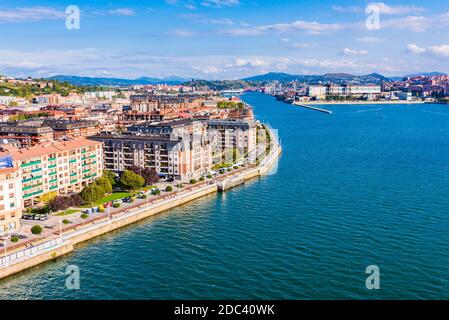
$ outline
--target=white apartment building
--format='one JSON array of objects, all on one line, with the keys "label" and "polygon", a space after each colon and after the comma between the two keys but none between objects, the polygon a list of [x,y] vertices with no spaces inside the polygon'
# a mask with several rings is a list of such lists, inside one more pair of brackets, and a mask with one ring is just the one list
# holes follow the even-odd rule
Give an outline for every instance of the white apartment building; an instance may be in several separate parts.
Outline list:
[{"label": "white apartment building", "polygon": [[6,166],[1,166],[0,169],[0,235],[2,235],[14,232],[18,230],[20,226],[20,221],[22,213],[22,199],[21,180],[20,171],[12,167]]}]

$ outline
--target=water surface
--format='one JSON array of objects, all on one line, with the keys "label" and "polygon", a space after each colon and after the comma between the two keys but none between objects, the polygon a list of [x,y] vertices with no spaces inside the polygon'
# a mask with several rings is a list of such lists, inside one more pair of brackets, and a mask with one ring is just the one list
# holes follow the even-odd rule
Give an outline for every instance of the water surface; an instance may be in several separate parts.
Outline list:
[{"label": "water surface", "polygon": [[[243,99],[254,106],[257,117],[278,129],[284,151],[276,174],[263,177],[224,194],[212,195],[78,246],[74,253],[16,275],[0,282],[0,298],[7,299],[343,299],[380,299],[384,298],[415,299],[449,298],[449,199],[449,107],[442,105],[342,105],[322,106],[335,112],[329,115],[281,103],[266,95],[249,93]],[[381,291],[370,291],[365,288],[365,267],[377,264],[381,271]],[[65,269],[70,265],[79,266],[81,274],[81,290],[66,290],[65,285]]]}]

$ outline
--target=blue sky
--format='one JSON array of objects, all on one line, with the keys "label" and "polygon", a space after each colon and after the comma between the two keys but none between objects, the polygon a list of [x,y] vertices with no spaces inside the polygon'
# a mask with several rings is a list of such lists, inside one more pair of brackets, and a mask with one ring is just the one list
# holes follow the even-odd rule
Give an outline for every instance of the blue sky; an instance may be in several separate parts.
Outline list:
[{"label": "blue sky", "polygon": [[[370,1],[232,0],[196,0],[110,1],[0,0],[0,74],[43,77],[59,74],[91,76],[136,78],[142,76],[164,77],[173,75],[209,79],[234,79],[272,71],[300,74],[318,74],[334,72],[361,74],[377,72],[390,76],[432,71],[449,72],[449,5],[447,1],[434,0],[425,2],[395,1],[376,2]],[[81,13],[79,30],[67,30],[65,8],[70,5],[78,6]],[[371,30],[366,27],[366,8],[374,4],[379,12],[379,29]]]}]

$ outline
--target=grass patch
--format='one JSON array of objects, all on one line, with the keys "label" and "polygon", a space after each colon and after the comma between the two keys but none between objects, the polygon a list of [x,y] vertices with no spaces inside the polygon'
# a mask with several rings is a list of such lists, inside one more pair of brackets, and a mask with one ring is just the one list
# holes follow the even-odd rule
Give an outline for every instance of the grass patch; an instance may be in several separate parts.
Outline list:
[{"label": "grass patch", "polygon": [[124,198],[131,196],[131,193],[127,192],[116,192],[104,197],[98,201],[92,204],[89,204],[81,206],[81,208],[89,208],[101,205],[106,203],[112,201]]},{"label": "grass patch", "polygon": [[69,209],[67,210],[66,210],[55,215],[58,216],[64,216],[79,212],[79,210]]}]

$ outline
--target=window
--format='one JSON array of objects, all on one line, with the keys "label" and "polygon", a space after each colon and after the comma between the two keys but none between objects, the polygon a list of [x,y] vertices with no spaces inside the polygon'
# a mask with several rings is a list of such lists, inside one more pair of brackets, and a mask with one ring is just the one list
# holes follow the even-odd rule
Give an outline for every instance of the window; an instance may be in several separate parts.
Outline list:
[{"label": "window", "polygon": [[9,184],[9,189],[14,189],[14,184],[12,183]]},{"label": "window", "polygon": [[14,193],[10,193],[9,196],[10,199],[13,199],[14,197]]}]

